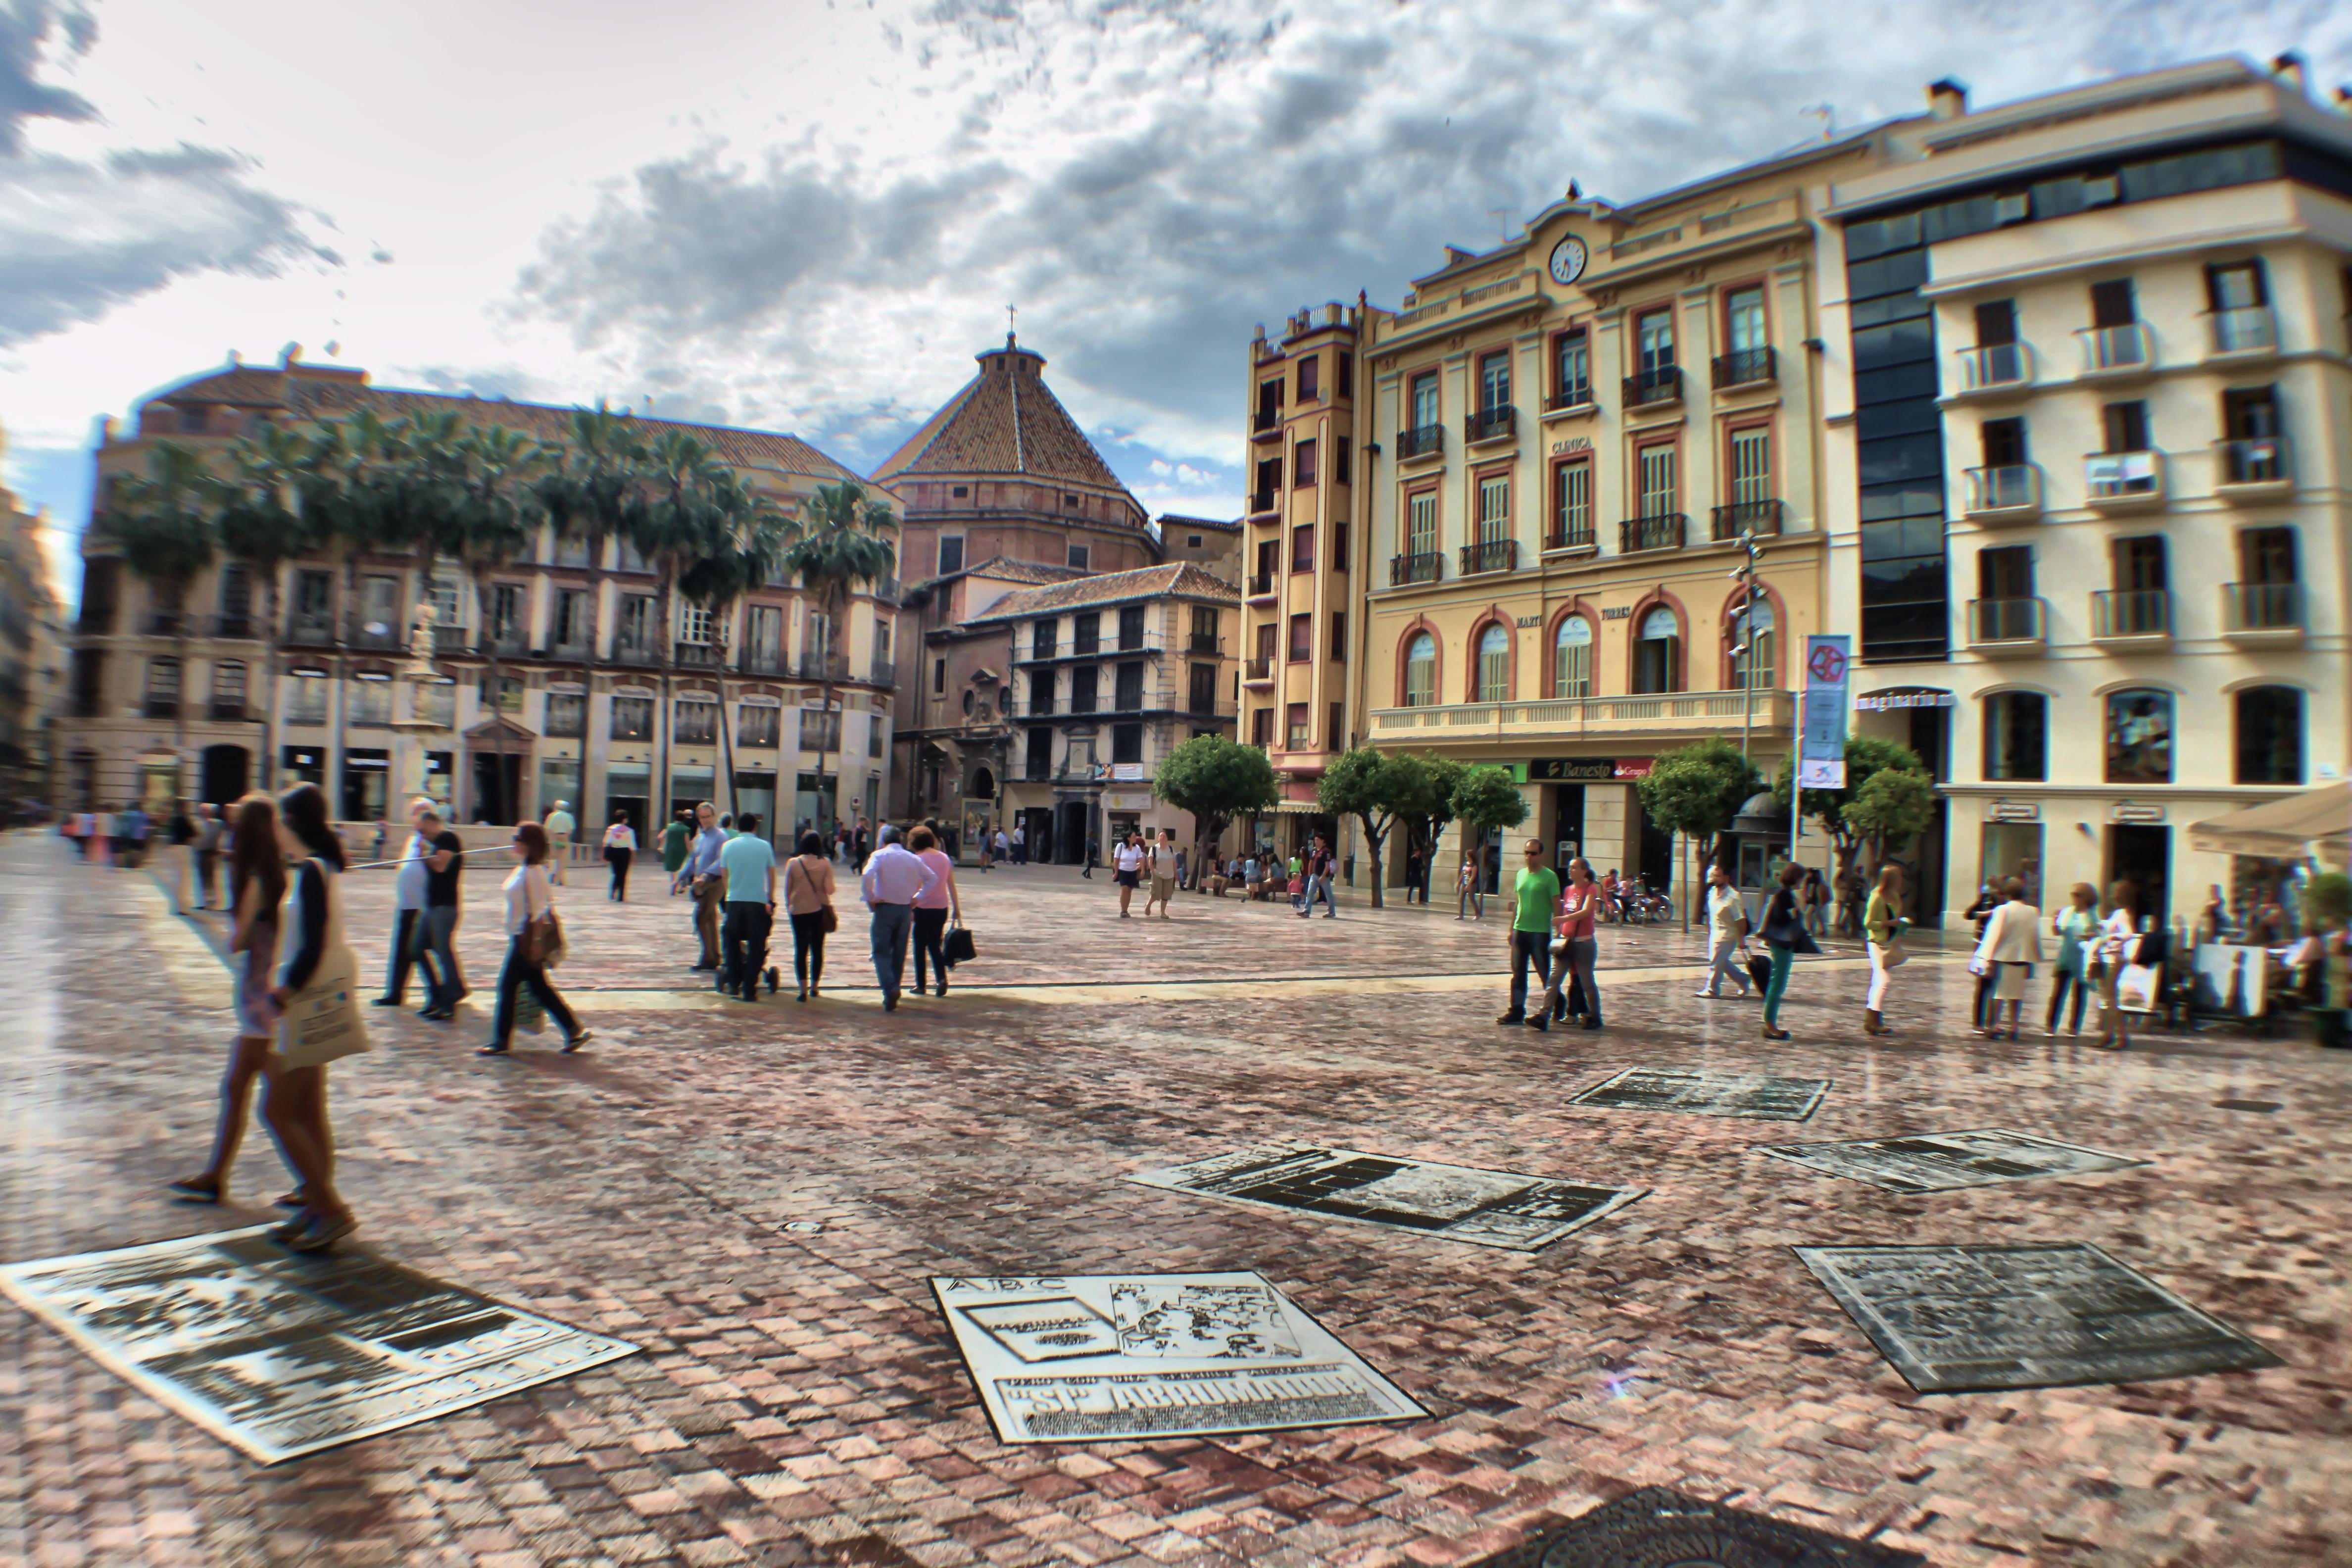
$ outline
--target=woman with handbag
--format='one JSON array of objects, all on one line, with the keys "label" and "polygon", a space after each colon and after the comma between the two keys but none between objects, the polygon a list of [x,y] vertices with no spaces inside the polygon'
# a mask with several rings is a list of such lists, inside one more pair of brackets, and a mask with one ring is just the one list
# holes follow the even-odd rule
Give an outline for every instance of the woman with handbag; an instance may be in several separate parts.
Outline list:
[{"label": "woman with handbag", "polygon": [[927,958],[937,977],[937,995],[945,996],[949,987],[949,963],[945,949],[945,934],[950,915],[961,925],[960,895],[956,889],[952,862],[938,846],[937,837],[926,826],[917,826],[908,836],[908,847],[915,857],[931,868],[939,879],[929,894],[918,896],[911,913],[917,994],[925,993]]},{"label": "woman with handbag", "polygon": [[2088,882],[2077,882],[2071,890],[2071,907],[2053,917],[2053,927],[2059,945],[2046,1023],[2046,1037],[2054,1038],[2070,990],[2073,999],[2071,1035],[2079,1038],[2089,992],[2090,941],[2098,929],[2096,889]]},{"label": "woman with handbag", "polygon": [[1806,876],[1806,867],[1793,863],[1784,866],[1779,877],[1779,885],[1769,901],[1761,931],[1769,956],[1769,975],[1764,996],[1763,1037],[1769,1040],[1788,1040],[1790,1033],[1778,1027],[1777,1022],[1796,953],[1800,952],[1816,952],[1820,951],[1805,929],[1797,889]]},{"label": "woman with handbag", "polygon": [[287,957],[269,997],[279,1023],[277,1047],[265,1060],[264,1121],[299,1177],[302,1205],[290,1219],[268,1232],[269,1239],[298,1252],[320,1251],[356,1228],[356,1218],[334,1185],[334,1152],[326,1104],[326,1066],[331,1060],[368,1048],[352,995],[357,982],[356,965],[345,937],[339,877],[346,863],[343,847],[331,822],[325,795],[316,785],[305,783],[287,792],[278,802],[275,836],[283,856],[298,863],[280,925],[289,937]]},{"label": "woman with handbag", "polygon": [[2110,886],[2107,910],[2100,924],[2096,952],[2102,1008],[2102,1034],[2095,1043],[2095,1048],[2121,1050],[2129,1048],[2128,1023],[2119,1005],[2117,984],[2125,966],[2136,959],[2142,928],[2138,909],[2138,889],[2130,880],[2117,880]]},{"label": "woman with handbag", "polygon": [[783,874],[784,899],[793,933],[794,970],[799,990],[798,1000],[803,1003],[819,993],[824,965],[825,935],[837,929],[837,916],[833,902],[835,888],[833,862],[825,856],[824,840],[811,830],[800,835],[795,858],[786,862]]},{"label": "woman with handbag", "polygon": [[1547,1031],[1551,1021],[1580,1017],[1584,1029],[1598,1030],[1602,1026],[1601,999],[1597,985],[1597,917],[1601,895],[1588,861],[1579,856],[1569,862],[1569,885],[1563,889],[1553,925],[1554,954],[1546,991],[1528,1024],[1538,1031]]},{"label": "woman with handbag", "polygon": [[1864,1033],[1874,1037],[1889,1033],[1882,1016],[1892,970],[1908,960],[1898,937],[1909,923],[1900,914],[1904,874],[1899,864],[1890,861],[1883,865],[1865,908],[1863,924],[1871,972],[1865,1009]]},{"label": "woman with handbag", "polygon": [[637,846],[635,836],[625,811],[616,809],[604,837],[603,853],[610,869],[608,899],[613,901],[626,901],[627,879]]},{"label": "woman with handbag", "polygon": [[509,948],[499,979],[492,1041],[478,1049],[478,1056],[499,1057],[509,1055],[520,992],[526,988],[565,1035],[564,1054],[574,1053],[592,1037],[548,979],[546,967],[562,957],[562,937],[546,868],[551,846],[543,826],[527,821],[518,826],[510,847],[520,862],[504,884]]}]

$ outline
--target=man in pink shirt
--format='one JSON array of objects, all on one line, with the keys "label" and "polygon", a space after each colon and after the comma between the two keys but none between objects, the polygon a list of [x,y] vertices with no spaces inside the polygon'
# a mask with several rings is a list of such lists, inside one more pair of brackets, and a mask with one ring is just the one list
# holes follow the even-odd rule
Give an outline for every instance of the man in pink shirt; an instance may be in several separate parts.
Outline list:
[{"label": "man in pink shirt", "polygon": [[885,825],[881,831],[881,847],[866,860],[861,878],[861,895],[871,910],[870,946],[886,1012],[896,1011],[902,983],[915,904],[931,892],[939,879],[936,871],[901,846],[897,827]]}]

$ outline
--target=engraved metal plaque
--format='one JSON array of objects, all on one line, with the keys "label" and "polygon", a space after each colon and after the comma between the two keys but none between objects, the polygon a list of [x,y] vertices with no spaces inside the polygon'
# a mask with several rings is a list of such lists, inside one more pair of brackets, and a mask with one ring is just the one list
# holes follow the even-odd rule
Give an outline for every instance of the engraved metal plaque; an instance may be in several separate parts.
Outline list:
[{"label": "engraved metal plaque", "polygon": [[1570,1104],[1590,1107],[1796,1121],[1808,1119],[1831,1087],[1832,1080],[1712,1070],[1637,1068],[1622,1070],[1570,1100]]},{"label": "engraved metal plaque", "polygon": [[306,1255],[289,1253],[265,1240],[266,1226],[118,1250],[33,1261],[0,1268],[0,1289],[142,1393],[266,1465],[450,1414],[635,1352],[636,1345],[578,1331],[444,1283],[355,1248]]},{"label": "engraved metal plaque", "polygon": [[1724,1507],[1654,1487],[1640,1489],[1566,1523],[1537,1533],[1517,1546],[1482,1562],[1476,1568],[1927,1568],[1927,1559],[1915,1553],[1843,1538],[1755,1512]]},{"label": "engraved metal plaque", "polygon": [[1759,1152],[1773,1157],[1898,1193],[1927,1193],[2040,1178],[2114,1171],[2148,1164],[2147,1161],[2001,1129],[1987,1129],[1952,1132],[1910,1134],[1853,1142],[1769,1146]]},{"label": "engraved metal plaque", "polygon": [[1483,1246],[1532,1252],[1640,1198],[1648,1189],[1616,1187],[1293,1143],[1267,1143],[1184,1165],[1130,1175],[1139,1184],[1297,1212],[1313,1213]]},{"label": "engraved metal plaque", "polygon": [[1796,1253],[1911,1385],[1921,1392],[1957,1392],[2136,1382],[2279,1365],[2279,1357],[2087,1243],[2038,1245],[1796,1247]]}]

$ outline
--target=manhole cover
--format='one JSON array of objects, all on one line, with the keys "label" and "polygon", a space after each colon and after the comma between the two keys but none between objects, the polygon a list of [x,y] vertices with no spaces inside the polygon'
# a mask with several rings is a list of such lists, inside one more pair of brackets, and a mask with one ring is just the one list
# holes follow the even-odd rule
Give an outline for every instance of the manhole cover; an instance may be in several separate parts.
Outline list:
[{"label": "manhole cover", "polygon": [[1622,1070],[1572,1099],[1569,1103],[1588,1107],[1796,1121],[1808,1119],[1832,1085],[1832,1080],[1712,1070],[1635,1068]]},{"label": "manhole cover", "polygon": [[1850,1540],[1758,1514],[1695,1500],[1663,1488],[1645,1488],[1549,1530],[1481,1564],[1479,1568],[1925,1568],[1926,1559],[1913,1553]]},{"label": "manhole cover", "polygon": [[1902,1194],[1942,1191],[2050,1176],[2092,1173],[2144,1165],[2148,1162],[2000,1129],[1904,1135],[1845,1142],[1767,1146],[1760,1152],[1833,1175],[1843,1176]]},{"label": "manhole cover", "polygon": [[2281,1102],[2251,1100],[2225,1099],[2215,1103],[2218,1108],[2239,1111],[2260,1113],[2272,1113],[2284,1108]]},{"label": "manhole cover", "polygon": [[2135,1382],[2279,1365],[2273,1352],[2086,1243],[2044,1245],[1796,1247],[1800,1257],[1915,1390],[1939,1393]]}]

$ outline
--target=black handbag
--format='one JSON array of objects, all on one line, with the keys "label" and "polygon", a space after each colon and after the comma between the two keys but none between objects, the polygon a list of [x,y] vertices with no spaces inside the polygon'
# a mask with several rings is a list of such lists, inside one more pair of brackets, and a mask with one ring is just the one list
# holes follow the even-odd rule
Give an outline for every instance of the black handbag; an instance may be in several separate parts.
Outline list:
[{"label": "black handbag", "polygon": [[975,943],[969,929],[958,924],[951,927],[945,934],[942,952],[945,962],[951,966],[972,961],[976,955]]}]

